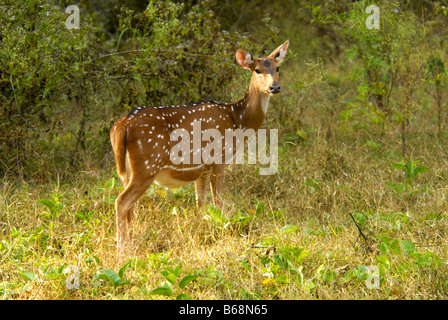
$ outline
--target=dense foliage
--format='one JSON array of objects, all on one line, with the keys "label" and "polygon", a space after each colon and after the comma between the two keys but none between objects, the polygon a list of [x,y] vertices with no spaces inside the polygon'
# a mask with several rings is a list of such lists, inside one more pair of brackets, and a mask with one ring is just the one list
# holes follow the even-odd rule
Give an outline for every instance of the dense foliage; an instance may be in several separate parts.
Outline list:
[{"label": "dense foliage", "polygon": [[[46,1],[8,1],[2,5],[0,20],[0,71],[1,77],[0,90],[1,116],[3,120],[0,127],[1,174],[41,177],[47,172],[78,169],[83,157],[99,161],[109,152],[108,130],[115,119],[125,111],[140,105],[159,105],[185,101],[197,101],[201,99],[222,98],[222,91],[234,74],[233,52],[237,46],[245,43],[245,36],[221,30],[219,22],[207,4],[186,6],[181,3],[151,2],[143,11],[137,12],[124,6],[113,7],[111,21],[97,18],[101,15],[88,7],[80,12],[80,29],[68,29],[65,23],[69,16],[60,5]],[[116,23],[112,34],[107,28],[112,22]]]}]

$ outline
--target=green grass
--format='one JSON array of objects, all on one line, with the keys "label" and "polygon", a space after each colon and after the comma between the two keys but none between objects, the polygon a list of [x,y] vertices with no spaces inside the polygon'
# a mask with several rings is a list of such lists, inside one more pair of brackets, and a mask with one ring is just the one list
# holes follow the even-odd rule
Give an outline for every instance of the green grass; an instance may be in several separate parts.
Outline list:
[{"label": "green grass", "polygon": [[[448,282],[447,263],[447,201],[448,197],[446,156],[442,141],[427,134],[423,143],[413,144],[414,173],[411,179],[403,161],[394,150],[399,148],[392,133],[381,138],[336,134],[331,139],[314,131],[305,142],[298,136],[282,134],[279,150],[279,173],[271,176],[258,176],[256,165],[233,165],[227,173],[225,204],[222,211],[211,206],[201,212],[195,208],[193,186],[170,191],[153,185],[136,206],[133,222],[134,239],[123,254],[116,254],[115,237],[114,200],[123,186],[111,168],[89,172],[79,172],[66,181],[51,181],[47,184],[2,182],[0,197],[0,296],[4,299],[321,299],[446,299]],[[436,146],[437,150],[429,149],[427,145]],[[415,170],[419,166],[427,168]]]}]

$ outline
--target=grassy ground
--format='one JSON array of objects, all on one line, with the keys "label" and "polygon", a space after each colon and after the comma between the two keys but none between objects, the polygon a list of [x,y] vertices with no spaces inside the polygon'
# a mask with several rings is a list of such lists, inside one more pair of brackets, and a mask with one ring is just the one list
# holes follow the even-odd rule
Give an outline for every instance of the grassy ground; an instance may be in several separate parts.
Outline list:
[{"label": "grassy ground", "polygon": [[[173,299],[177,298],[210,299],[444,299],[448,298],[447,245],[447,199],[448,195],[445,139],[428,134],[408,134],[410,148],[407,168],[400,164],[400,141],[396,132],[374,135],[349,133],[345,130],[336,128],[329,136],[325,130],[309,131],[306,140],[280,130],[279,173],[271,176],[258,176],[256,165],[233,165],[226,176],[226,204],[223,210],[226,218],[211,206],[202,212],[195,209],[193,186],[168,191],[153,185],[136,207],[134,222],[134,241],[123,255],[117,255],[115,241],[114,200],[122,186],[113,172],[112,158],[106,169],[79,172],[68,180],[58,181],[57,177],[47,184],[2,182],[0,195],[0,296],[5,299]],[[422,160],[412,167],[408,164],[414,160]]]}]

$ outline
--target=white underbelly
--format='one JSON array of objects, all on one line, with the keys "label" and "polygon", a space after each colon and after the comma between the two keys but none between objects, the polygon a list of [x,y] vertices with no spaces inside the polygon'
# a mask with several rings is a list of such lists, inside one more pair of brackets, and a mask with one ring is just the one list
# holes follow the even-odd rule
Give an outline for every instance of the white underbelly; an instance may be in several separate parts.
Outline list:
[{"label": "white underbelly", "polygon": [[195,181],[186,181],[173,178],[168,170],[164,170],[157,175],[154,182],[159,185],[169,188],[174,188],[187,185],[192,183]]}]

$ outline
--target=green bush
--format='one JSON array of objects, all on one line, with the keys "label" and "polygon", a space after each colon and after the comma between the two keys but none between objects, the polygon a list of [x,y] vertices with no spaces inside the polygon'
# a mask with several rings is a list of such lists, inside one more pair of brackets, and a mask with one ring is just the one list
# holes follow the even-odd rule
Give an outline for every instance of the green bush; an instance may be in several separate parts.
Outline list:
[{"label": "green bush", "polygon": [[247,41],[246,37],[222,30],[212,10],[213,2],[190,6],[166,1],[150,3],[143,12],[137,12],[124,6],[115,8],[111,11],[116,14],[109,23],[116,22],[115,33],[108,36],[103,20],[89,17],[97,17],[94,11],[80,11],[80,29],[68,29],[65,24],[68,15],[59,4],[41,0],[22,2],[7,0],[0,11],[0,116],[4,119],[0,125],[0,173],[25,177],[46,178],[48,174],[65,173],[85,166],[85,161],[104,161],[109,159],[110,147],[108,132],[113,122],[120,116],[131,109],[141,105],[153,106],[211,99],[224,99],[223,91],[235,73],[234,52],[239,45]]}]

